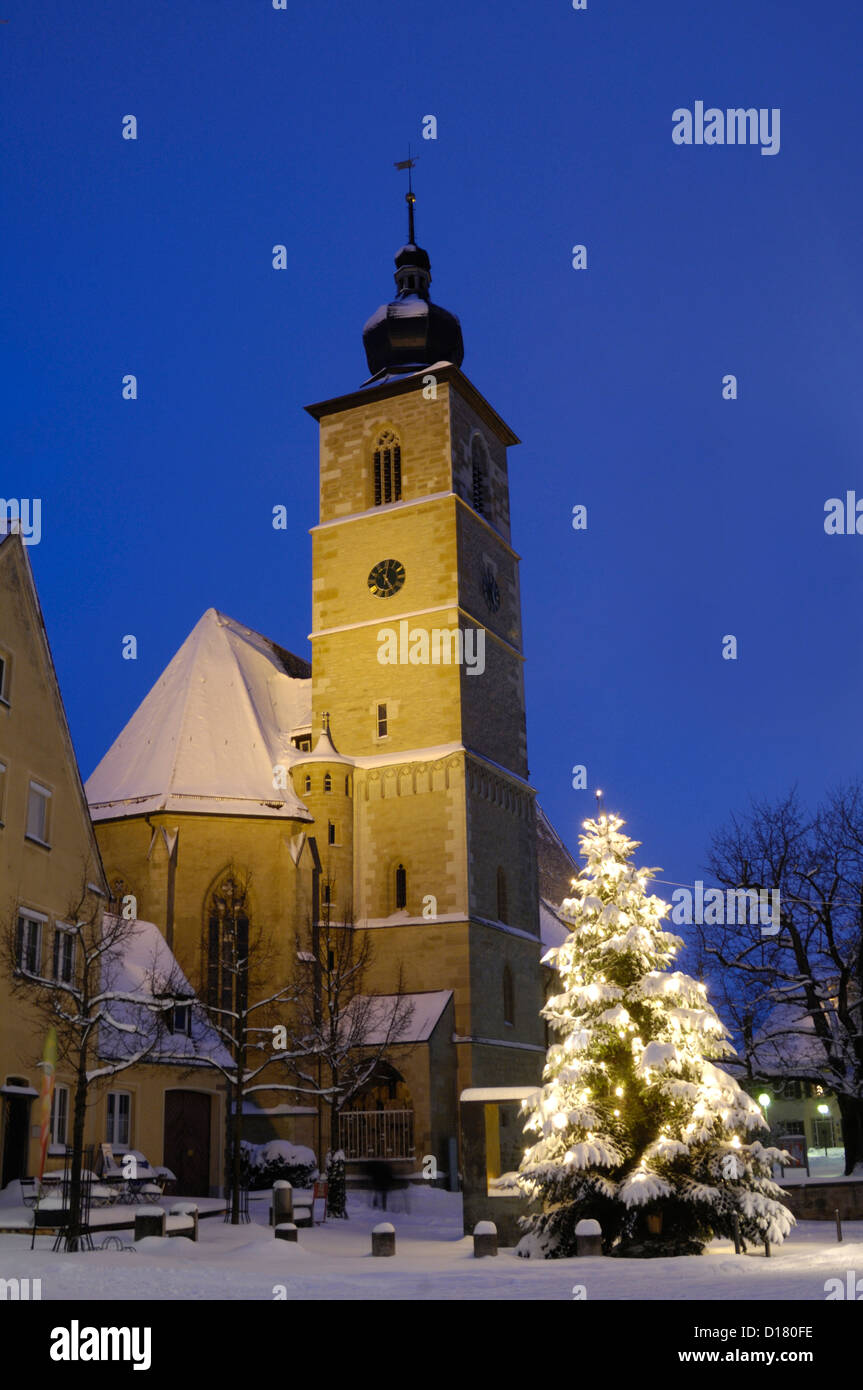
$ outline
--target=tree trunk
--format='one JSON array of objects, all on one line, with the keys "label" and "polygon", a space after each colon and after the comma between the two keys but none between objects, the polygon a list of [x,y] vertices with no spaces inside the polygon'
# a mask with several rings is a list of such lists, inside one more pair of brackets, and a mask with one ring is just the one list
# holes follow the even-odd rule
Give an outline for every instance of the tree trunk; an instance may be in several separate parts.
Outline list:
[{"label": "tree trunk", "polygon": [[87,1063],[87,1043],[85,1039],[80,1046],[77,1065],[71,1160],[63,1159],[71,1171],[68,1223],[66,1231],[65,1246],[66,1250],[78,1250],[81,1237],[81,1183],[88,1090]]},{"label": "tree trunk", "polygon": [[240,1221],[241,1155],[242,1117],[244,1090],[245,1049],[242,1049],[238,1063],[237,1078],[235,1089],[235,1110],[233,1128],[232,1168],[231,1175],[231,1225],[237,1225]]},{"label": "tree trunk", "polygon": [[842,1122],[845,1153],[845,1175],[850,1176],[858,1166],[863,1168],[863,1098],[839,1094],[836,1098]]},{"label": "tree trunk", "polygon": [[335,1072],[333,1073],[334,1099],[330,1109],[330,1125],[329,1150],[333,1153],[337,1152],[341,1146],[340,1143],[340,1116],[339,1105],[335,1088],[337,1084]]}]

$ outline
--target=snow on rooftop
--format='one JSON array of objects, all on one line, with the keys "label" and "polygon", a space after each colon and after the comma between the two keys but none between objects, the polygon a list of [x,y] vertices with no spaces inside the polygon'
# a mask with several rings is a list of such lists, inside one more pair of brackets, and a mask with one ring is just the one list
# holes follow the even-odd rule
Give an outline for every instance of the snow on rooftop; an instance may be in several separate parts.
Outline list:
[{"label": "snow on rooftop", "polygon": [[510,1087],[501,1086],[497,1087],[471,1088],[463,1090],[460,1094],[460,1101],[481,1102],[500,1102],[519,1101],[530,1098],[537,1094],[540,1088],[533,1086],[514,1086]]},{"label": "snow on rooftop", "polygon": [[[112,1023],[105,1023],[100,1030],[99,1054],[103,1058],[117,1061],[140,1050],[142,1038],[150,1035],[159,1016],[145,1006],[164,991],[189,1001],[191,1012],[190,1036],[180,1032],[163,1034],[147,1060],[157,1061],[163,1056],[195,1058],[206,1055],[230,1067],[231,1057],[224,1048],[159,928],[151,922],[139,919],[129,924],[129,932],[106,954],[101,988],[110,996],[124,996],[108,999],[107,1012]],[[106,930],[113,931],[117,918],[105,915]]]},{"label": "snow on rooftop", "polygon": [[312,819],[286,776],[287,788],[273,788],[275,764],[290,766],[303,756],[290,740],[291,730],[309,722],[311,699],[310,667],[276,644],[211,608],[204,614],[85,784],[93,820],[165,810]]},{"label": "snow on rooftop", "polygon": [[553,906],[544,899],[540,899],[539,909],[540,927],[540,935],[543,946],[547,948],[556,947],[563,944],[572,930],[572,924],[568,924],[561,920]]},{"label": "snow on rooftop", "polygon": [[[402,1011],[403,1025],[391,1039],[395,1043],[415,1043],[428,1041],[452,996],[453,990],[443,990],[397,995],[357,996],[357,1002],[363,1005],[369,1000],[370,1007],[363,1029],[362,1041],[364,1045],[378,1046],[385,1042],[392,1031],[392,1022],[396,1006]],[[345,1013],[351,1009],[350,1003]]]}]

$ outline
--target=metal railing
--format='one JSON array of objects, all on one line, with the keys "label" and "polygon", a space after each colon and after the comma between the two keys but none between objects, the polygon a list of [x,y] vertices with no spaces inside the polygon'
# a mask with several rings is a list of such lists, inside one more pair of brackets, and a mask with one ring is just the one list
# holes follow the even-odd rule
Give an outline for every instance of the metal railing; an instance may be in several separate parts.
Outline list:
[{"label": "metal railing", "polygon": [[413,1110],[380,1110],[376,1111],[345,1111],[340,1114],[339,1124],[341,1145],[348,1160],[372,1158],[395,1159],[412,1158],[414,1153]]}]

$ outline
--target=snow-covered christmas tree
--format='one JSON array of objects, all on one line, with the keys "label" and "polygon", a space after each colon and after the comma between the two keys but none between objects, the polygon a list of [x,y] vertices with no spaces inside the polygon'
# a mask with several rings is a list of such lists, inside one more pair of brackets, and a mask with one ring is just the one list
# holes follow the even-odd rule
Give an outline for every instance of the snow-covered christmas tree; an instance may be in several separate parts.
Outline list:
[{"label": "snow-covered christmas tree", "polygon": [[714,1060],[733,1053],[728,1033],[708,1001],[705,985],[671,967],[684,942],[661,927],[670,905],[646,891],[654,870],[636,868],[632,860],[639,843],[621,833],[622,819],[604,815],[585,823],[580,845],[587,863],[561,913],[573,926],[566,942],[544,958],[557,969],[564,991],[549,999],[542,1013],[562,1040],[550,1047],[539,1097],[525,1103],[527,1133],[536,1137],[523,1159],[518,1182],[533,1200],[518,1253],[562,1258],[576,1253],[575,1227],[582,1218],[599,1219],[606,1253],[653,1255],[699,1253],[713,1235],[739,1236],[744,1241],[781,1243],[794,1222],[771,1175],[780,1153],[750,1137],[768,1127],[758,1106]]}]

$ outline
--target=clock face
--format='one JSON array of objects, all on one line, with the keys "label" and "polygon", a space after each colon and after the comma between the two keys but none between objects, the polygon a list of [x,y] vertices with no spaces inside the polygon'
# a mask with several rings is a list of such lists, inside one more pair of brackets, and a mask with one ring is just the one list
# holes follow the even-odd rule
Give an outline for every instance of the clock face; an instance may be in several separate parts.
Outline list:
[{"label": "clock face", "polygon": [[405,568],[400,562],[394,559],[386,559],[377,563],[370,572],[368,578],[368,587],[376,597],[387,598],[393,596],[401,589],[405,581]]},{"label": "clock face", "polygon": [[490,610],[495,612],[499,610],[501,599],[500,590],[493,572],[490,568],[486,568],[483,575],[482,582],[482,591],[486,602]]}]

